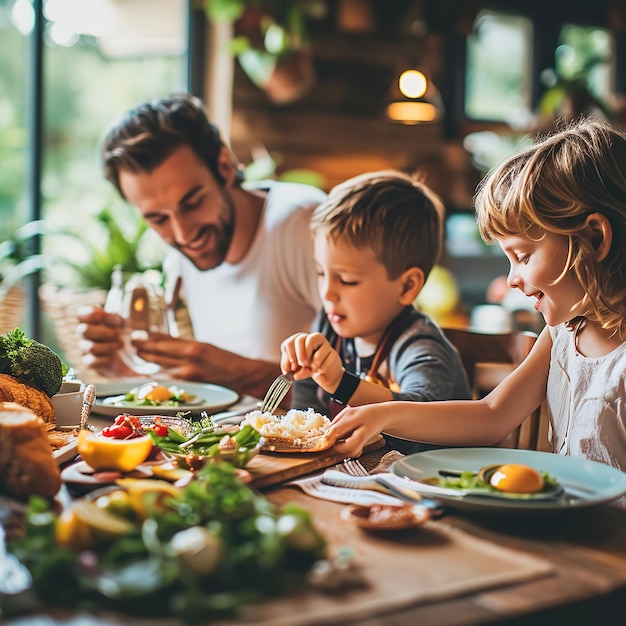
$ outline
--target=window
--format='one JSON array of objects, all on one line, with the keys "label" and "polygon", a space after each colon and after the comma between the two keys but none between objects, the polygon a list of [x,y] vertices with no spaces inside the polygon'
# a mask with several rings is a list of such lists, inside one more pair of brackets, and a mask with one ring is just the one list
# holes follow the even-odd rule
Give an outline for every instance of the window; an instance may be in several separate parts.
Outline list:
[{"label": "window", "polygon": [[467,79],[465,106],[467,116],[474,119],[505,122],[512,128],[508,133],[486,129],[465,135],[463,143],[477,169],[485,173],[505,158],[522,149],[530,143],[529,131],[533,129],[548,130],[556,119],[570,119],[584,113],[611,118],[610,97],[613,90],[613,55],[614,39],[610,32],[602,28],[569,24],[563,25],[554,52],[554,66],[543,71],[541,75],[543,90],[535,111],[530,108],[530,57],[533,31],[527,18],[484,12],[476,20],[476,32],[468,38]]},{"label": "window", "polygon": [[[83,230],[86,240],[101,236],[86,226],[94,214],[106,206],[120,201],[102,175],[99,148],[104,129],[127,110],[145,99],[186,90],[187,20],[187,0],[44,0],[45,30],[43,56],[43,121],[41,186],[42,216],[61,225]],[[0,121],[0,242],[11,237],[15,229],[29,220],[27,177],[31,161],[27,112],[30,107],[27,87],[33,75],[29,41],[34,23],[34,8],[30,0],[0,0]],[[74,251],[67,249],[64,254],[71,255]]]},{"label": "window", "polygon": [[465,97],[464,105],[465,113],[469,118],[479,120],[500,121],[508,123],[513,127],[522,127],[527,124],[531,109],[531,48],[533,31],[531,22],[527,18],[484,11],[479,14],[476,21],[474,33],[467,38],[467,51]]},{"label": "window", "polygon": [[26,142],[25,129],[26,125],[24,96],[26,88],[26,74],[27,38],[12,24],[9,3],[5,0],[0,0],[0,57],[4,60],[0,64],[0,240],[4,240],[11,235],[20,224],[19,213],[24,208],[19,205],[24,202],[24,194],[26,171]]}]

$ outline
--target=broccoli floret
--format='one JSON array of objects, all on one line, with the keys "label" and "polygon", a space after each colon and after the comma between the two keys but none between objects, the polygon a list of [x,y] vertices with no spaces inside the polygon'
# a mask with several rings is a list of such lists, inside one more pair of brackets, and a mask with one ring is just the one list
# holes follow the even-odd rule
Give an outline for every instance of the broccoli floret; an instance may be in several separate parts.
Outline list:
[{"label": "broccoli floret", "polygon": [[59,356],[47,346],[29,338],[17,327],[0,338],[0,365],[2,372],[31,383],[35,385],[50,397],[59,392],[66,369]]}]

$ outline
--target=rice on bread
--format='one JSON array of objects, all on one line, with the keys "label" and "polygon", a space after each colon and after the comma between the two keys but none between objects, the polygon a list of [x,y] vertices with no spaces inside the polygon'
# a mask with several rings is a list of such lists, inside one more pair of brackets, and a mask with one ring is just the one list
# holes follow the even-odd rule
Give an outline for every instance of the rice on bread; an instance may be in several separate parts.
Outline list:
[{"label": "rice on bread", "polygon": [[5,402],[13,402],[29,409],[36,415],[42,418],[44,422],[55,423],[55,414],[53,405],[48,395],[33,385],[19,380],[7,374],[0,374],[0,401]]},{"label": "rice on bread", "polygon": [[0,402],[0,491],[25,500],[29,495],[39,495],[50,499],[59,491],[61,484],[60,471],[54,458],[43,421],[35,413],[21,405],[11,402]]}]

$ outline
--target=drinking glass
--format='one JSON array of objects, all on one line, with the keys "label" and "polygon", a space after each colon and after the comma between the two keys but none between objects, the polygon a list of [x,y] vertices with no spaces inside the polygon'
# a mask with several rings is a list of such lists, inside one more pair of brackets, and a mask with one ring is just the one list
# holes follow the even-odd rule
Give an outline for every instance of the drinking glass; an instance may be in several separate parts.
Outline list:
[{"label": "drinking glass", "polygon": [[149,376],[155,374],[161,369],[159,365],[140,358],[132,344],[132,339],[147,339],[150,332],[158,332],[169,333],[169,328],[164,293],[162,288],[154,276],[147,272],[143,274],[132,274],[124,284],[122,273],[114,271],[111,290],[108,295],[104,310],[119,314],[124,320],[124,325],[122,333],[123,347],[119,353],[121,360],[136,373]]}]

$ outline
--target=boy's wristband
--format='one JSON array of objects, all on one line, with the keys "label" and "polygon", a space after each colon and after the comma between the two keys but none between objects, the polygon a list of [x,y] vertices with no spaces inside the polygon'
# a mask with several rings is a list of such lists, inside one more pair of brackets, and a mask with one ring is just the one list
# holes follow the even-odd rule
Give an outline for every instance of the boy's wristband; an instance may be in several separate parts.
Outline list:
[{"label": "boy's wristband", "polygon": [[342,405],[347,405],[350,399],[355,392],[361,380],[358,376],[347,371],[344,371],[342,378],[335,392],[331,395],[331,399]]}]

